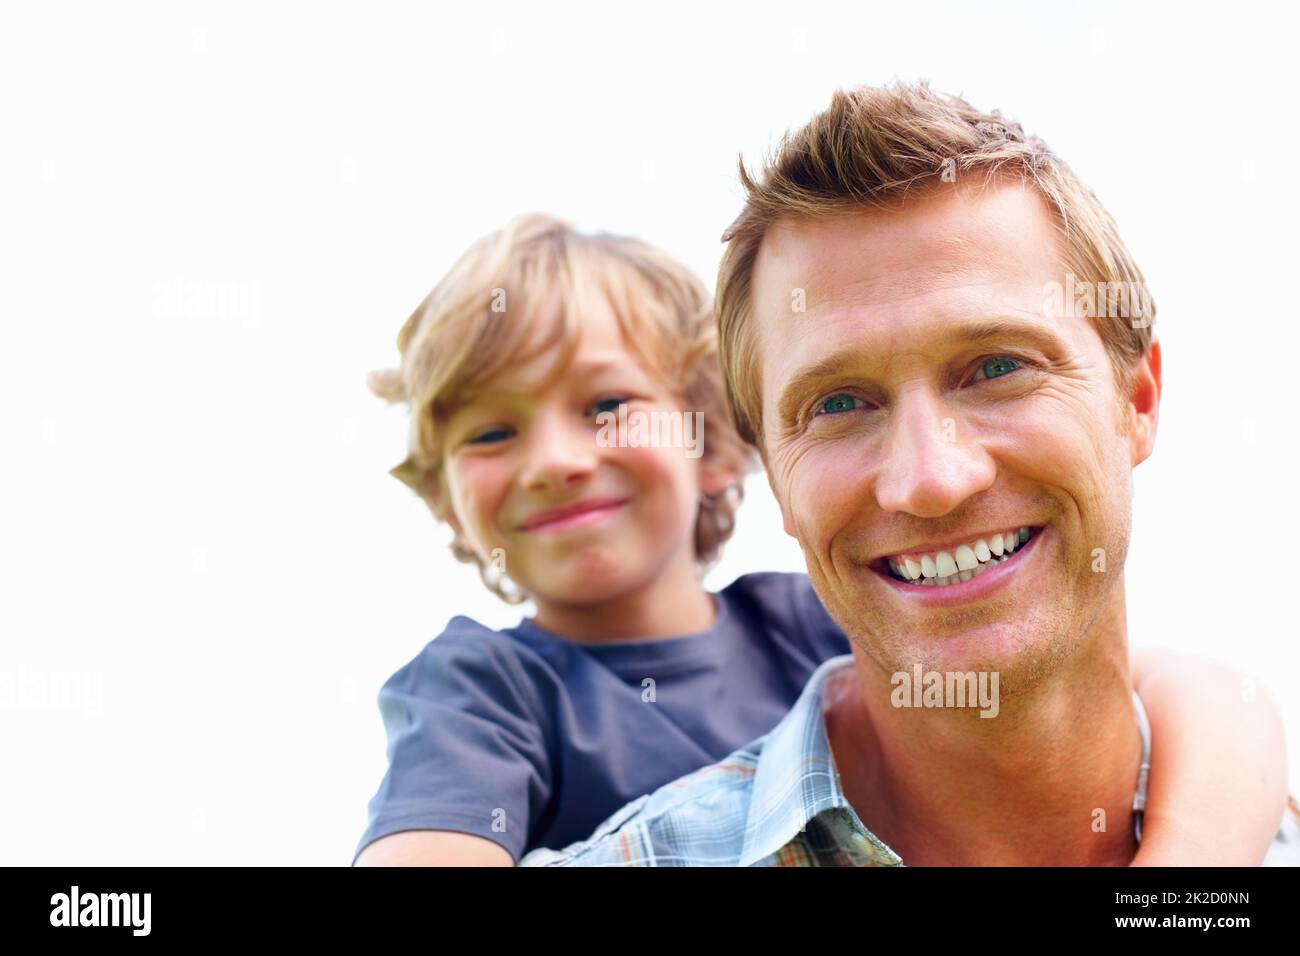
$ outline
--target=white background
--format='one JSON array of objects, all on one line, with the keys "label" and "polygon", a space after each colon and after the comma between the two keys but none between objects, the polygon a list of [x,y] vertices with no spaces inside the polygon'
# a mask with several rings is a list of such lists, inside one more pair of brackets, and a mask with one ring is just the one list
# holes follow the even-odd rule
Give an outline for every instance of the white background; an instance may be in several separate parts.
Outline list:
[{"label": "white background", "polygon": [[[447,534],[386,470],[404,456],[405,411],[386,407],[363,386],[367,370],[396,363],[396,330],[467,243],[523,210],[554,212],[585,228],[638,234],[683,259],[712,284],[721,251],[720,234],[739,209],[736,154],[752,159],[827,104],[835,87],[919,78],[1019,120],[1065,157],[1111,209],[1155,293],[1165,390],[1155,456],[1137,469],[1134,538],[1127,573],[1131,638],[1215,655],[1267,681],[1285,706],[1292,768],[1300,766],[1295,477],[1297,142],[1294,27],[1275,6],[823,4],[594,4],[590,6],[393,4],[33,5],[0,21],[0,263],[0,398],[4,445],[0,518],[0,862],[49,864],[348,863],[386,763],[376,694],[383,680],[461,612],[498,627],[519,619],[446,551]],[[751,570],[804,568],[761,477],[754,479],[714,589]]]}]

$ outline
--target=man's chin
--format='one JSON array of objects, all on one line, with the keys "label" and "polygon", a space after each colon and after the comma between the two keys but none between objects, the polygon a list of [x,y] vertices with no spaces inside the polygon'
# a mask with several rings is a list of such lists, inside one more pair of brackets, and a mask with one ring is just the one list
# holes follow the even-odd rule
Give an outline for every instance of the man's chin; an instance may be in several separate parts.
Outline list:
[{"label": "man's chin", "polygon": [[918,666],[923,674],[953,674],[996,675],[1000,695],[1005,698],[1026,692],[1059,667],[1069,649],[1060,645],[1059,621],[1055,628],[1039,614],[1008,620],[1005,614],[995,615],[992,608],[945,611],[943,628],[923,635],[880,620],[875,614],[856,617],[859,622],[868,622],[866,631],[854,635],[854,643],[871,657],[883,673],[883,687],[887,692],[894,682],[913,681]]}]

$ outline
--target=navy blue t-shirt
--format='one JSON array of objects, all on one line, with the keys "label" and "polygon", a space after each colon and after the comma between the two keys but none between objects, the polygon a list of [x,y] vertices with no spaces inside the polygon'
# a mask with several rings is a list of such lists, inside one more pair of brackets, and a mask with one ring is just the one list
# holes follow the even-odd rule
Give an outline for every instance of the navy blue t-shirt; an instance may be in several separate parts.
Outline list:
[{"label": "navy blue t-shirt", "polygon": [[621,806],[687,773],[714,762],[771,730],[793,705],[813,671],[826,659],[849,653],[849,641],[825,611],[805,574],[768,572],[744,575],[716,594],[718,615],[713,628],[680,637],[593,645],[560,638],[527,621],[498,632],[461,615],[383,685],[378,700],[388,739],[389,768],[369,807],[369,823],[353,855],[378,838],[401,830],[432,829],[460,831],[496,841],[516,859],[539,846],[559,848],[584,838]]}]

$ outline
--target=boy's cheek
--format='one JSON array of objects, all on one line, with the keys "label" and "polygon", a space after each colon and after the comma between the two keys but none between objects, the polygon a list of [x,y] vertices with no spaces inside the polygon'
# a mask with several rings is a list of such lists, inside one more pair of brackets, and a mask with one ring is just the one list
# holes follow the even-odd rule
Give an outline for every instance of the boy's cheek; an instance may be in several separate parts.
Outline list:
[{"label": "boy's cheek", "polygon": [[456,514],[474,536],[481,539],[490,534],[495,521],[505,515],[498,515],[498,507],[504,499],[498,494],[499,476],[496,469],[476,467],[460,461],[450,476],[451,496]]},{"label": "boy's cheek", "polygon": [[625,467],[631,465],[643,483],[653,482],[663,486],[674,486],[684,491],[690,489],[699,490],[699,459],[688,457],[689,448],[681,447],[652,447],[619,449],[626,457],[622,460]]}]

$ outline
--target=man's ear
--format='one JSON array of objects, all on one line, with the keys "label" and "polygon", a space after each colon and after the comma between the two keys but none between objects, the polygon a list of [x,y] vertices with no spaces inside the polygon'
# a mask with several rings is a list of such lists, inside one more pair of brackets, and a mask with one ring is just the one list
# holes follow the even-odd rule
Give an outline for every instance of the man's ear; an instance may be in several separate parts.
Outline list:
[{"label": "man's ear", "polygon": [[1129,421],[1129,436],[1132,467],[1147,459],[1153,450],[1157,427],[1161,387],[1161,354],[1159,341],[1153,337],[1147,354],[1133,366],[1133,388],[1128,409]]}]

